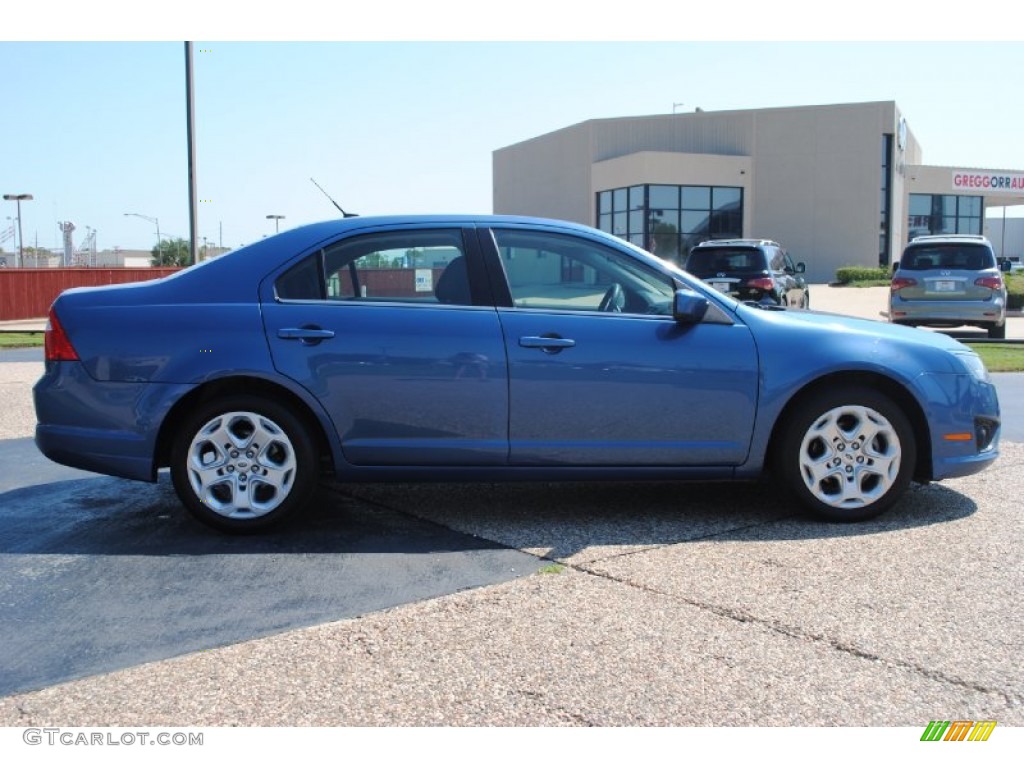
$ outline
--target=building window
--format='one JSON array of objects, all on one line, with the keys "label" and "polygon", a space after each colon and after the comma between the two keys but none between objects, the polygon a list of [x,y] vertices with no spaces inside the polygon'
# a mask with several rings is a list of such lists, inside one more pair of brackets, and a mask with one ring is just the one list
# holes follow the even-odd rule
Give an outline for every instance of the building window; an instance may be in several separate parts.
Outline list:
[{"label": "building window", "polygon": [[739,187],[722,187],[687,185],[638,185],[633,187],[602,191],[597,194],[597,225],[599,229],[614,234],[663,258],[681,264],[692,247],[703,240],[742,237],[743,205],[743,189]]},{"label": "building window", "polygon": [[924,235],[957,234],[982,234],[983,214],[983,196],[911,194],[909,198],[908,239]]},{"label": "building window", "polygon": [[881,199],[879,245],[879,266],[886,267],[890,264],[891,237],[891,200],[892,178],[892,156],[893,134],[883,134],[881,166]]}]

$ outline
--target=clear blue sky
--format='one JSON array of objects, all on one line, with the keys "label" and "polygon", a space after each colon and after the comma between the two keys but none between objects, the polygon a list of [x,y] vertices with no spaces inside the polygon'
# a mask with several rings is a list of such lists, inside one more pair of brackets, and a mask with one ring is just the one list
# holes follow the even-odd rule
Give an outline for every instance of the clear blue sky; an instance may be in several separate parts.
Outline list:
[{"label": "clear blue sky", "polygon": [[[1024,44],[989,42],[501,42],[225,42],[195,41],[196,132],[200,238],[234,247],[274,232],[266,214],[284,214],[283,228],[337,216],[336,210],[309,180],[313,176],[344,208],[361,214],[492,211],[491,158],[495,149],[587,119],[672,112],[674,103],[716,110],[895,99],[924,150],[925,164],[1024,170],[1024,103],[1019,90]],[[150,248],[155,240],[153,225],[126,212],[158,218],[164,236],[188,236],[184,53],[182,42],[7,42],[0,42],[0,158],[0,193],[33,193],[35,200],[21,205],[26,245],[58,246],[57,220],[73,221],[77,245],[89,226],[98,231],[98,248]],[[0,230],[15,213],[14,203],[0,202]]]}]

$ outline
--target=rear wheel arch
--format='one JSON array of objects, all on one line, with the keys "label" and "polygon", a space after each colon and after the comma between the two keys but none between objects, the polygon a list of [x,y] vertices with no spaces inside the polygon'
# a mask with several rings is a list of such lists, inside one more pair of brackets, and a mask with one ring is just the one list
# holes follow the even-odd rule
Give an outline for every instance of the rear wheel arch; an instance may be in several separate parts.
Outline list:
[{"label": "rear wheel arch", "polygon": [[195,388],[175,403],[165,417],[159,431],[156,444],[154,471],[170,464],[171,451],[176,435],[176,428],[182,424],[185,416],[205,403],[224,397],[246,394],[267,397],[286,407],[303,422],[309,432],[320,457],[332,457],[332,447],[321,421],[307,403],[286,387],[262,378],[246,376],[231,376],[205,383]]},{"label": "rear wheel arch", "polygon": [[769,471],[773,467],[775,455],[779,448],[787,427],[794,414],[800,411],[807,402],[821,393],[833,389],[859,386],[882,393],[898,405],[910,423],[917,446],[916,461],[913,474],[914,479],[930,477],[932,465],[931,434],[924,411],[914,396],[901,383],[880,374],[864,371],[846,371],[831,374],[809,383],[792,396],[780,413],[773,426],[767,449],[764,465]]}]

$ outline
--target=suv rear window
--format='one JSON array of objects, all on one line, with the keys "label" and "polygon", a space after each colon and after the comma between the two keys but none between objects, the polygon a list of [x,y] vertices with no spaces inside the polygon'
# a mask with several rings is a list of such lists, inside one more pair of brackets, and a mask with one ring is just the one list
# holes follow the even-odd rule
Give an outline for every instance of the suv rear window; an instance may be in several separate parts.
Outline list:
[{"label": "suv rear window", "polygon": [[965,244],[942,244],[912,247],[907,249],[900,263],[900,270],[958,269],[975,271],[995,268],[995,260],[992,251],[983,245]]},{"label": "suv rear window", "polygon": [[755,248],[696,248],[691,252],[686,264],[686,270],[698,277],[718,273],[763,273],[766,269],[766,260],[762,250]]}]

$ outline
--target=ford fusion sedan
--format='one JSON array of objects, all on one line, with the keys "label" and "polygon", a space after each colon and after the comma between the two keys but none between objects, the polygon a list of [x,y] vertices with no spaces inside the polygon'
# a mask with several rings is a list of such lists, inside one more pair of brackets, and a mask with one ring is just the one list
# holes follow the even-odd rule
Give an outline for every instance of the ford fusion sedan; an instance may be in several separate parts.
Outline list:
[{"label": "ford fusion sedan", "polygon": [[769,474],[797,504],[830,521],[869,519],[894,505],[910,483],[965,475],[982,470],[998,456],[999,408],[987,371],[975,353],[946,336],[875,322],[738,303],[687,273],[617,238],[584,226],[551,220],[498,216],[420,216],[345,219],[299,227],[159,280],[116,287],[73,289],[60,295],[49,312],[45,373],[35,387],[36,443],[45,455],[66,465],[152,483],[166,467],[185,508],[205,524],[230,532],[258,531],[308,507],[322,470],[344,481],[661,479],[682,481],[757,480]]}]

